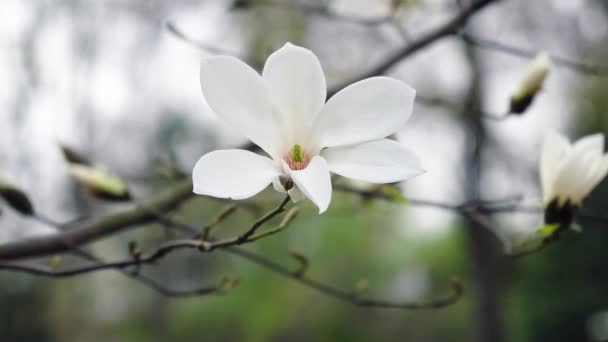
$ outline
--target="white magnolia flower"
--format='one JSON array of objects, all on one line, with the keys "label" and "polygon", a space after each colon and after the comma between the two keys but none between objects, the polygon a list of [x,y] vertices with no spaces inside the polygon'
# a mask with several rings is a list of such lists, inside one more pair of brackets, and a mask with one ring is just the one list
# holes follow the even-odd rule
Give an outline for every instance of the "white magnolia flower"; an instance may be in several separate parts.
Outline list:
[{"label": "white magnolia flower", "polygon": [[203,94],[211,108],[231,126],[265,151],[272,159],[248,151],[235,149],[213,151],[203,156],[193,168],[194,193],[222,198],[243,199],[259,193],[272,182],[278,191],[285,192],[285,179],[293,180],[293,188],[287,190],[294,202],[306,196],[318,207],[321,214],[330,204],[332,188],[330,178],[330,171],[346,177],[376,183],[387,183],[405,180],[422,172],[418,158],[398,142],[384,138],[400,129],[410,116],[416,91],[403,82],[385,77],[375,77],[352,84],[335,95],[326,103],[326,83],[323,71],[317,58],[311,51],[288,43],[268,58],[261,76],[246,64],[232,57],[222,56],[205,59],[201,66],[201,83]]},{"label": "white magnolia flower", "polygon": [[552,131],[546,136],[542,148],[540,163],[540,172],[543,194],[543,202],[546,208],[552,201],[557,200],[559,207],[567,203],[575,207],[579,207],[583,200],[602,180],[608,174],[608,154],[604,154],[604,137],[601,133],[584,137],[572,144],[563,136]]}]

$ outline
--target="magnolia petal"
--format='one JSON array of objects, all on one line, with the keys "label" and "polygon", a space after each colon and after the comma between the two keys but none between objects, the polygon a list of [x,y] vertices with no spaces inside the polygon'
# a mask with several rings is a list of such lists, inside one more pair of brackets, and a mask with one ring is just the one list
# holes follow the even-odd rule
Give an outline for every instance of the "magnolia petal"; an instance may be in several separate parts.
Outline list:
[{"label": "magnolia petal", "polygon": [[579,139],[573,146],[571,154],[580,156],[579,168],[583,168],[577,176],[577,179],[580,184],[577,195],[581,200],[589,194],[603,179],[608,171],[608,158],[604,154],[604,146],[605,140],[603,134],[593,134]]},{"label": "magnolia petal", "polygon": [[586,183],[591,175],[590,170],[593,166],[593,155],[589,153],[581,154],[574,153],[571,151],[563,157],[564,161],[558,166],[556,176],[553,187],[553,197],[558,197],[562,203],[568,200],[573,204],[579,205],[584,197],[586,197],[588,193],[584,191]]},{"label": "magnolia petal", "polygon": [[597,186],[601,183],[608,173],[608,154],[599,159],[596,159],[594,167],[590,168],[590,174],[584,186],[584,192],[586,196]]},{"label": "magnolia petal", "polygon": [[235,149],[233,150],[219,150],[208,153],[202,157],[196,164],[193,171],[193,191],[198,194],[222,198],[242,199],[250,197],[262,191],[279,175],[279,171],[276,169],[272,160],[249,151]]},{"label": "magnolia petal", "polygon": [[570,148],[570,143],[565,137],[555,132],[551,132],[546,135],[542,145],[540,164],[540,172],[541,184],[543,192],[543,203],[546,205],[552,200],[555,195],[554,190],[555,181],[557,177],[557,173],[560,165],[564,162],[563,158]]},{"label": "magnolia petal", "polygon": [[320,62],[310,50],[287,43],[282,48],[275,52],[267,59],[262,76],[268,86],[272,100],[279,112],[286,133],[287,145],[302,144],[307,137],[298,135],[310,133],[311,125],[325,103],[326,95],[326,80]]},{"label": "magnolia petal", "polygon": [[601,158],[603,154],[604,150],[604,138],[603,134],[599,133],[597,134],[593,134],[582,138],[577,141],[573,144],[573,150],[580,153],[592,153],[597,156]]},{"label": "magnolia petal", "polygon": [[[602,134],[595,134],[581,138],[570,147],[569,143],[565,148],[562,148],[562,153],[556,156],[551,165],[555,171],[554,178],[548,180],[552,185],[548,188],[552,190],[546,192],[544,198],[545,204],[556,196],[563,202],[570,200],[573,204],[580,205],[584,199],[601,181],[605,176],[608,171],[608,165],[603,156],[604,138]],[[548,160],[546,164],[551,164]]]},{"label": "magnolia petal", "polygon": [[282,161],[285,172],[288,173],[299,190],[317,206],[319,210],[319,214],[323,213],[328,207],[331,201],[332,189],[330,173],[325,159],[319,156],[315,156],[304,170],[291,170],[284,161]]},{"label": "magnolia petal", "polygon": [[405,180],[424,173],[419,160],[415,154],[406,148],[399,142],[387,139],[381,139],[354,145],[327,148],[322,151],[322,155],[327,161],[330,171],[345,177],[373,183],[391,183]]},{"label": "magnolia petal", "polygon": [[403,82],[385,77],[374,77],[353,84],[345,88],[329,99],[318,118],[315,127],[316,140],[320,147],[329,147],[353,144],[383,138],[399,130],[405,123],[411,115],[415,94],[415,90]]},{"label": "magnolia petal", "polygon": [[593,187],[594,178],[597,176],[597,169],[602,160],[596,157],[595,152],[587,152],[576,157],[574,164],[570,166],[570,173],[569,186],[568,193],[563,196],[565,198],[570,198],[573,203],[578,204],[582,203],[583,199],[588,196]]},{"label": "magnolia petal", "polygon": [[235,58],[227,56],[220,56],[204,59],[201,64],[200,76],[202,92],[210,107],[224,120],[235,129],[260,147],[273,157],[279,156],[281,144],[280,125],[275,115],[266,84],[259,74],[246,64]]}]

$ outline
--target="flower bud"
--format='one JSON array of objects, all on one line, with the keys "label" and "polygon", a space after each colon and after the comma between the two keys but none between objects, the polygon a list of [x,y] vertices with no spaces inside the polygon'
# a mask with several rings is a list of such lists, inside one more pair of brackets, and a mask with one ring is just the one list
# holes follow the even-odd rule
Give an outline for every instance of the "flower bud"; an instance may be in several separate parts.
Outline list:
[{"label": "flower bud", "polygon": [[0,196],[9,206],[23,215],[30,216],[34,214],[34,208],[31,202],[28,197],[23,191],[19,189],[13,184],[7,180],[0,177]]},{"label": "flower bud", "polygon": [[77,182],[83,186],[94,196],[101,199],[117,201],[127,201],[131,199],[130,194],[126,185],[120,178],[111,175],[104,170],[98,167],[92,167],[76,164],[70,164],[68,167],[68,172]]},{"label": "flower bud", "polygon": [[550,69],[550,57],[545,53],[539,53],[532,63],[530,65],[515,93],[511,96],[509,112],[516,114],[522,114],[532,103],[536,95],[541,89]]}]

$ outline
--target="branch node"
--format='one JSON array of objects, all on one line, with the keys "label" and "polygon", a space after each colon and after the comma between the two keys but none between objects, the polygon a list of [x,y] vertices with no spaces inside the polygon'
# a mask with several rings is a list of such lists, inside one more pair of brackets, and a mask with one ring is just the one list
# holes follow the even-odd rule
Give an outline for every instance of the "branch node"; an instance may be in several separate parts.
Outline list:
[{"label": "branch node", "polygon": [[141,257],[142,253],[136,241],[130,241],[128,246],[130,255],[133,257],[135,263],[134,264],[134,268],[131,273],[135,275],[139,274],[141,263]]},{"label": "branch node", "polygon": [[218,291],[222,293],[224,293],[234,288],[238,285],[240,281],[240,277],[237,275],[225,275],[221,280],[217,287]]},{"label": "branch node", "polygon": [[229,205],[224,207],[211,222],[203,227],[201,235],[201,240],[206,241],[209,239],[211,232],[216,226],[227,218],[231,215],[236,211],[237,207],[236,205]]},{"label": "branch node", "polygon": [[133,240],[129,242],[128,247],[130,255],[137,261],[140,261],[141,255],[142,253],[139,247],[137,242]]},{"label": "branch node", "polygon": [[361,279],[356,283],[355,288],[353,294],[356,298],[363,294],[370,290],[370,283],[368,279]]},{"label": "branch node", "polygon": [[299,214],[299,210],[298,207],[292,207],[283,218],[279,225],[279,229],[284,229],[288,227],[291,223],[297,216]]},{"label": "branch node", "polygon": [[299,265],[297,269],[292,272],[293,275],[297,277],[301,277],[305,274],[308,269],[310,264],[307,257],[301,253],[296,251],[290,250],[288,252],[293,259],[297,261]]}]

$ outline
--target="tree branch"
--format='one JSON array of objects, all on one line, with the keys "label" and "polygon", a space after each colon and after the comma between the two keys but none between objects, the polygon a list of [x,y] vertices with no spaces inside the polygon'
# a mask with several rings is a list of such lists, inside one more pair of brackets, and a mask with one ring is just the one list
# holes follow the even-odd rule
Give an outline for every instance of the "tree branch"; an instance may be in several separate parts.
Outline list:
[{"label": "tree branch", "polygon": [[[483,49],[504,53],[512,56],[524,58],[534,58],[538,53],[538,51],[514,46],[488,39],[476,36],[470,33],[462,31],[457,34],[463,41],[473,46]],[[580,62],[562,57],[552,55],[551,60],[557,64],[583,74],[593,75],[603,77],[608,76],[608,68],[594,65],[584,64]]]},{"label": "tree branch", "polygon": [[329,96],[332,96],[340,90],[351,84],[364,79],[384,74],[391,69],[402,60],[414,54],[420,50],[440,39],[457,33],[467,22],[469,18],[488,5],[499,0],[478,0],[473,2],[468,6],[461,10],[459,14],[443,25],[423,35],[419,38],[388,56],[376,66],[366,72],[360,74],[337,86],[329,90]]},{"label": "tree branch", "polygon": [[173,209],[193,196],[192,189],[192,181],[184,180],[168,192],[154,199],[147,204],[147,208],[136,208],[109,215],[92,222],[86,222],[77,224],[64,231],[51,235],[29,238],[18,241],[0,245],[0,260],[40,256],[69,251],[74,246],[79,246],[123,230],[133,226],[148,223],[154,220],[156,216],[151,211],[160,212]]}]

